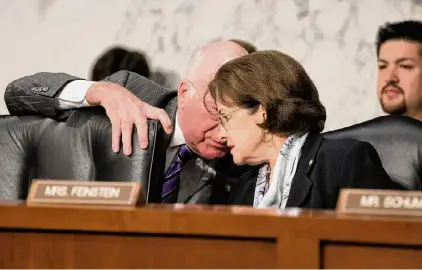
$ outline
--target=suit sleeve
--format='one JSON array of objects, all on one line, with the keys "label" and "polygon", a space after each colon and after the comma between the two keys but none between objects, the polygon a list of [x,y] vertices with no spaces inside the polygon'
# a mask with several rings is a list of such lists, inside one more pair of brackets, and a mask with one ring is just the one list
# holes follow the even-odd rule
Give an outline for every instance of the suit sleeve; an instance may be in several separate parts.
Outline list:
[{"label": "suit sleeve", "polygon": [[62,73],[42,73],[38,73],[15,80],[8,84],[5,91],[4,98],[7,107],[11,115],[38,114],[56,119],[60,119],[60,114],[55,109],[57,100],[55,98],[60,92],[63,87],[70,82],[79,79],[77,77]]},{"label": "suit sleeve", "polygon": [[[6,88],[4,98],[7,107],[11,115],[19,115],[36,114],[52,118],[58,120],[66,120],[73,110],[60,110],[58,97],[60,93],[67,84],[75,80],[81,80],[83,79],[64,73],[49,73],[43,72],[21,78],[10,83]],[[128,71],[119,71],[104,79],[104,81],[116,83],[126,88],[142,100],[153,105],[155,101],[167,93],[168,91],[164,88],[142,76]]]},{"label": "suit sleeve", "polygon": [[341,171],[340,189],[343,188],[377,189],[386,189],[401,190],[405,188],[397,183],[392,181],[382,165],[382,163],[378,154],[374,147],[370,144],[366,142],[358,142],[347,151],[345,158],[342,164]]}]

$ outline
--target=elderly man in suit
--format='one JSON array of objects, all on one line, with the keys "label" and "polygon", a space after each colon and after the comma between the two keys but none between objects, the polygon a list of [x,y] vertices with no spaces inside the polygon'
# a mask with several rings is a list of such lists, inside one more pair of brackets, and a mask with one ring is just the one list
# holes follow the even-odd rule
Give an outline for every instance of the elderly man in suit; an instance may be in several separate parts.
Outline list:
[{"label": "elderly man in suit", "polygon": [[206,45],[196,51],[190,61],[177,91],[164,88],[141,76],[127,71],[120,71],[100,82],[92,82],[62,73],[39,73],[16,80],[9,84],[5,92],[5,100],[11,115],[20,115],[35,113],[65,121],[75,107],[102,106],[112,122],[113,150],[117,152],[120,146],[120,137],[122,137],[124,154],[131,155],[133,125],[136,126],[140,139],[139,143],[142,148],[147,147],[147,118],[159,119],[167,133],[171,134],[171,139],[167,142],[166,163],[166,173],[164,182],[162,200],[168,203],[225,203],[229,190],[228,181],[235,179],[244,170],[233,165],[231,157],[226,155],[228,151],[224,138],[219,136],[219,124],[214,102],[207,90],[208,84],[220,66],[224,63],[247,53],[242,47],[232,41],[217,41]]}]

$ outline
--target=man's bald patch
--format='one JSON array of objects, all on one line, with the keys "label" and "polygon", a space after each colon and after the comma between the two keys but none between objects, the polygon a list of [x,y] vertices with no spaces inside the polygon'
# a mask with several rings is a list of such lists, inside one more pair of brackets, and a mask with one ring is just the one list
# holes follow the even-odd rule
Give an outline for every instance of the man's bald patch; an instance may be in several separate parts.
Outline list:
[{"label": "man's bald patch", "polygon": [[208,77],[211,77],[215,74],[219,67],[220,67],[227,62],[244,55],[249,54],[243,47],[236,43],[231,41],[225,40],[219,41],[214,41],[207,44],[197,49],[191,57],[186,70],[184,77],[184,79],[190,80],[191,82],[195,82],[199,80],[212,80]]}]

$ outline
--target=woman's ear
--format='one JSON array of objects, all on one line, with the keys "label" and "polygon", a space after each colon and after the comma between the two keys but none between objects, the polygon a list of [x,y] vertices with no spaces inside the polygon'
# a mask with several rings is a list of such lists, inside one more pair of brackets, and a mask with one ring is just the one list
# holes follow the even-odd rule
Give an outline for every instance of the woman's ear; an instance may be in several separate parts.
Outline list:
[{"label": "woman's ear", "polygon": [[257,116],[257,124],[261,124],[265,122],[267,118],[267,113],[265,109],[262,105],[259,105],[259,107],[256,114]]}]

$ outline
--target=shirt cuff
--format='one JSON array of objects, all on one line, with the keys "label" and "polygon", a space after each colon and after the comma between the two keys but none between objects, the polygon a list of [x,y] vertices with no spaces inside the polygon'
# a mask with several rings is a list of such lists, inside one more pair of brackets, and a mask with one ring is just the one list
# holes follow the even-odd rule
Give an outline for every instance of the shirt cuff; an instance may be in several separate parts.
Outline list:
[{"label": "shirt cuff", "polygon": [[90,81],[80,80],[76,80],[67,84],[58,97],[59,108],[64,110],[66,109],[70,109],[83,107],[87,107],[91,106],[87,101],[85,97],[87,92],[91,85],[96,82]]}]

